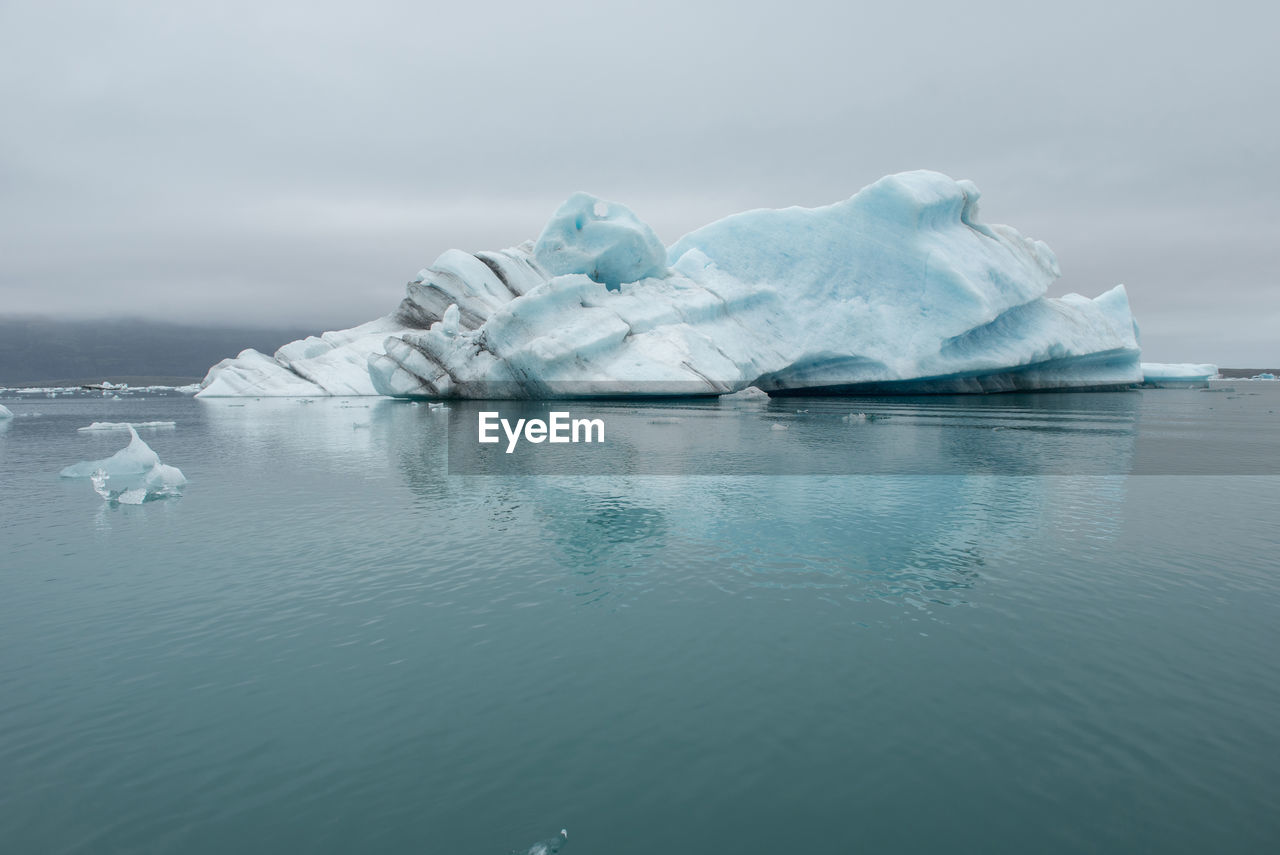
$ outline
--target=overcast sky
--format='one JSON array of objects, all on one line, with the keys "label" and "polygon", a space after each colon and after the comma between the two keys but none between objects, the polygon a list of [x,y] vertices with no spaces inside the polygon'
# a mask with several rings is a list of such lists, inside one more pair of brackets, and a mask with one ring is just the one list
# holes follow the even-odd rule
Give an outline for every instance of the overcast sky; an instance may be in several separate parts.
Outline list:
[{"label": "overcast sky", "polygon": [[1009,224],[1055,248],[1065,274],[1053,291],[1095,295],[1118,282],[1127,284],[1148,359],[1254,366],[1280,364],[1280,17],[1273,3],[997,3],[695,2],[569,2],[155,3],[0,0],[0,314],[125,315],[180,321],[345,327],[384,314],[400,300],[404,284],[445,249],[501,248],[532,237],[563,199],[580,188],[630,205],[668,244],[698,225],[747,207],[829,204],[890,172],[929,167],[979,184],[984,220]]}]

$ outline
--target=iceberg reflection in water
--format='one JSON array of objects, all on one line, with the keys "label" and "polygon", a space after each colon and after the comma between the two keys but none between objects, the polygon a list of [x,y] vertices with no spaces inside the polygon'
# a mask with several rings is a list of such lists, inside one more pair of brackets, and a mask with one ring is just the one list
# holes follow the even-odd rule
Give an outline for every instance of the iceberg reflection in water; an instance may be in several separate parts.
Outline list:
[{"label": "iceberg reflection in water", "polygon": [[[370,428],[352,437],[353,405],[327,402],[305,407],[286,401],[259,401],[252,410],[230,409],[217,400],[202,402],[216,427],[243,435],[232,444],[284,453],[331,471],[358,473],[390,461],[421,506],[434,514],[419,535],[427,555],[435,538],[501,539],[515,532],[549,550],[537,572],[584,601],[625,600],[663,586],[705,585],[733,596],[764,588],[804,591],[827,600],[901,599],[921,608],[961,603],[987,563],[1048,530],[1070,527],[1105,538],[1122,509],[1127,471],[1135,442],[1134,396],[1100,394],[1103,413],[1086,413],[1070,407],[1050,412],[996,405],[996,399],[932,399],[927,406],[885,405],[878,420],[852,430],[838,418],[848,406],[809,400],[806,414],[796,415],[794,403],[744,412],[714,402],[665,406],[592,402],[611,430],[604,456],[563,454],[556,463],[537,460],[549,445],[498,458],[509,475],[457,475],[456,436],[474,441],[475,412],[487,406],[546,415],[546,404],[454,402],[448,415],[403,402],[380,401],[361,411]],[[982,473],[1044,469],[1046,460],[1026,450],[1059,448],[1056,472],[1075,466],[1104,475],[1005,478]],[[855,457],[838,468],[892,471],[898,468],[913,474],[814,477],[804,472],[827,468],[856,430]],[[458,585],[484,584],[471,562],[450,566],[432,563],[438,585],[455,572]],[[796,428],[766,447],[755,438],[783,417]],[[604,477],[621,463],[642,474]],[[1074,462],[1061,449],[1075,441],[1083,457]],[[692,472],[689,477],[646,474],[654,470]],[[1036,396],[1067,405],[1068,396]],[[802,473],[761,476],[761,470]],[[531,469],[551,477],[524,477]]]}]

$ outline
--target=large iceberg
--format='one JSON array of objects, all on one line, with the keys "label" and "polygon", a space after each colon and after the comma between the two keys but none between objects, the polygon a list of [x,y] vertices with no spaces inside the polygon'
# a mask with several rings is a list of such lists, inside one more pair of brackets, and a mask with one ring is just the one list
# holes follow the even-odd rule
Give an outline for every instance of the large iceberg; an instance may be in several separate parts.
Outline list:
[{"label": "large iceberg", "polygon": [[1143,381],[1138,338],[1123,285],[1092,299],[1072,294],[1057,299],[1044,296],[1060,270],[1051,249],[1011,228],[979,221],[977,187],[934,172],[920,171],[884,177],[847,200],[827,207],[748,211],[688,233],[664,252],[653,231],[624,206],[578,193],[558,210],[537,241],[496,252],[447,252],[413,281],[397,311],[369,325],[284,346],[273,358],[248,351],[211,369],[200,396],[257,395],[383,394],[398,397],[524,398],[719,395],[755,386],[773,395],[966,392],[1125,387]]}]

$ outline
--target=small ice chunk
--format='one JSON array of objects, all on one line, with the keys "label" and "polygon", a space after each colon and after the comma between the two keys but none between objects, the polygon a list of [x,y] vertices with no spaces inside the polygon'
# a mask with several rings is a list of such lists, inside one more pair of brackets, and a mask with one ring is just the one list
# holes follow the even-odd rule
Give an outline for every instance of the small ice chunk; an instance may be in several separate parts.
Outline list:
[{"label": "small ice chunk", "polygon": [[785,431],[789,429],[789,426],[783,424],[777,423],[771,424],[771,430],[776,431]]},{"label": "small ice chunk", "polygon": [[755,386],[749,386],[739,391],[719,396],[718,400],[726,403],[736,408],[752,408],[768,405],[771,399],[767,393]]},{"label": "small ice chunk", "polygon": [[95,461],[86,461],[64,468],[59,475],[65,478],[90,478],[95,491],[107,501],[125,504],[140,504],[145,501],[179,495],[187,480],[178,468],[161,463],[158,456],[138,435],[133,427],[128,426],[131,439],[128,446],[106,459]]},{"label": "small ice chunk", "polygon": [[97,468],[91,473],[90,477],[93,488],[102,498],[110,500],[111,496],[106,484],[110,478],[104,468]]},{"label": "small ice chunk", "polygon": [[863,423],[869,420],[866,413],[851,413],[842,417],[843,422],[852,424],[857,423]]},{"label": "small ice chunk", "polygon": [[740,391],[720,396],[720,400],[731,401],[768,401],[770,396],[767,393],[755,386],[748,386]]},{"label": "small ice chunk", "polygon": [[511,855],[553,855],[559,853],[567,840],[567,829],[561,829],[558,835],[549,839],[537,842],[525,850],[512,850]]}]

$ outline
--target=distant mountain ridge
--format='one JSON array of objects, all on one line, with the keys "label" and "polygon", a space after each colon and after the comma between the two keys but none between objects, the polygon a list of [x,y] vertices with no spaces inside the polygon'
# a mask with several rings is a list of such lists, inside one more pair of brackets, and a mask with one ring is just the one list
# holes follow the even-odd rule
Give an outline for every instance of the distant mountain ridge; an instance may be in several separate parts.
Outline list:
[{"label": "distant mountain ridge", "polygon": [[[0,316],[0,386],[49,385],[67,386],[106,380],[134,385],[179,385],[201,380],[212,365],[249,347],[270,355],[283,344],[319,333],[317,329],[286,327],[259,328],[226,326],[201,326],[132,319],[68,321],[45,317]],[[1221,368],[1222,378],[1247,378],[1263,372],[1280,373],[1280,368]]]},{"label": "distant mountain ridge", "polygon": [[214,363],[250,347],[269,354],[287,342],[317,334],[319,330],[294,327],[259,328],[224,326],[202,326],[133,319],[68,321],[45,317],[0,316],[0,387],[38,384],[67,385],[106,380],[144,386],[147,382],[172,384],[200,380]]}]

